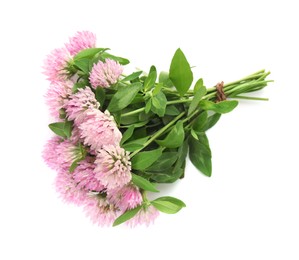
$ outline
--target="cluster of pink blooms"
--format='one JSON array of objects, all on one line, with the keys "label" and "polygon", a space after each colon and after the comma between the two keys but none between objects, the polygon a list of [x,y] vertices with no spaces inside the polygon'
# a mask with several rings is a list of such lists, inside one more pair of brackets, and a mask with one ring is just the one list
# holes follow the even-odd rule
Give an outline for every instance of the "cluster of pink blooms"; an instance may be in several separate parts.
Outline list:
[{"label": "cluster of pink blooms", "polygon": [[[96,47],[96,36],[88,31],[78,32],[63,48],[53,50],[45,61],[44,72],[50,82],[50,86],[46,95],[46,99],[52,116],[58,121],[62,109],[65,113],[67,119],[73,122],[72,136],[67,140],[56,136],[50,139],[45,146],[43,153],[43,157],[48,166],[58,172],[55,182],[56,189],[64,201],[83,207],[86,213],[94,223],[101,225],[111,225],[117,217],[125,212],[138,206],[143,205],[138,214],[127,223],[132,226],[140,224],[150,224],[158,216],[158,211],[151,206],[144,205],[141,193],[138,187],[131,182],[131,165],[129,153],[119,146],[122,135],[109,111],[102,112],[93,90],[99,87],[106,88],[116,83],[122,72],[122,67],[118,62],[108,59],[94,64],[89,77],[91,87],[79,88],[77,92],[73,94],[72,89],[77,79],[73,76],[68,75],[66,68],[71,63],[74,56],[82,50]],[[77,161],[77,166],[70,172],[70,167]]]}]

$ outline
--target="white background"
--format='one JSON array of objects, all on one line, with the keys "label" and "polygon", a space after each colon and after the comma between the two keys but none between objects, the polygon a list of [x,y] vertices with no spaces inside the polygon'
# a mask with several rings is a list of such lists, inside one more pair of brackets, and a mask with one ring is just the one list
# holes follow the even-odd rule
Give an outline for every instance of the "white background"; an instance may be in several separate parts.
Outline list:
[{"label": "white background", "polygon": [[[20,1],[9,0],[0,3],[1,53],[1,114],[0,243],[0,259],[178,259],[183,257],[187,259],[299,259],[299,212],[298,125],[298,69],[299,51],[298,28],[299,20],[295,1],[154,1],[120,1],[113,0],[99,1]],[[62,46],[77,30],[90,30],[98,35],[98,46],[111,48],[114,54],[130,58],[132,66],[147,70],[154,63],[159,70],[168,70],[171,58],[177,47],[181,47],[194,69],[195,78],[203,77],[208,87],[222,80],[226,82],[238,79],[263,68],[272,71],[270,78],[276,81],[258,95],[271,98],[269,102],[241,102],[240,106],[230,114],[223,116],[219,123],[208,133],[213,154],[213,177],[208,178],[198,173],[189,162],[186,171],[186,178],[171,187],[162,187],[163,193],[178,197],[186,202],[187,207],[175,215],[161,215],[152,227],[131,229],[124,226],[113,228],[100,228],[91,224],[79,208],[63,204],[58,198],[52,185],[55,173],[46,167],[41,158],[42,147],[51,134],[47,127],[50,121],[43,97],[48,86],[41,68],[44,57],[54,48]]]}]

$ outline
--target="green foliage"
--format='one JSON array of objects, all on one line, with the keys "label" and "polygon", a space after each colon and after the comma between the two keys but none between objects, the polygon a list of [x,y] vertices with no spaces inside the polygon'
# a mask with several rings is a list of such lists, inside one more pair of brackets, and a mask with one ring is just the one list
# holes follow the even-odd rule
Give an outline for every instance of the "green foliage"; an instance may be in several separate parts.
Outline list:
[{"label": "green foliage", "polygon": [[150,72],[147,78],[145,79],[144,84],[144,90],[147,91],[151,89],[154,85],[157,77],[157,72],[155,67],[153,65],[150,70]]},{"label": "green foliage", "polygon": [[103,88],[99,87],[97,87],[95,91],[95,95],[96,99],[100,104],[101,107],[103,107],[105,101],[106,95],[105,90]]},{"label": "green foliage", "polygon": [[85,49],[79,52],[73,59],[75,62],[83,59],[90,59],[94,57],[95,55],[103,52],[110,49],[105,48],[88,48],[90,49]]},{"label": "green foliage", "polygon": [[192,83],[193,79],[193,74],[191,70],[190,66],[184,54],[181,50],[182,49],[177,49],[177,50],[174,55],[171,63],[169,73],[169,77],[172,82],[182,97],[187,91],[188,91]]},{"label": "green foliage", "polygon": [[79,90],[77,89],[84,88],[85,88],[87,84],[84,82],[76,82],[78,83],[74,83],[72,90],[72,93],[75,93]]},{"label": "green foliage", "polygon": [[109,104],[108,109],[111,112],[116,112],[121,110],[125,108],[129,105],[130,105],[133,100],[137,94],[140,89],[142,88],[142,84],[137,82],[138,83],[134,83],[129,86],[120,87],[116,93],[113,96]]},{"label": "green foliage", "polygon": [[86,157],[87,152],[86,151],[83,145],[79,144],[77,148],[76,149],[76,156],[77,156],[73,162],[72,163],[69,169],[69,172],[72,173],[76,168],[79,164],[79,162],[85,159]]},{"label": "green foliage", "polygon": [[197,132],[204,132],[204,130],[206,126],[208,117],[208,113],[205,111],[202,112],[198,115],[194,121],[192,126],[193,130],[195,130]]},{"label": "green foliage", "polygon": [[221,116],[221,114],[217,113],[215,113],[209,116],[207,111],[202,111],[195,119],[192,126],[192,130],[199,133],[204,132],[205,132],[212,127],[217,123]]},{"label": "green foliage", "polygon": [[108,58],[113,60],[119,62],[119,64],[124,65],[126,65],[130,63],[131,62],[127,59],[121,57],[115,56],[106,52],[103,52],[101,55],[101,56],[103,59],[107,59]]},{"label": "green foliage", "polygon": [[150,179],[158,183],[172,183],[176,181],[183,176],[184,172],[184,170],[185,169],[172,167],[170,168],[160,172],[146,172],[147,174],[151,174],[150,177]]},{"label": "green foliage", "polygon": [[128,210],[116,219],[113,224],[113,227],[121,224],[127,221],[132,218],[139,212],[142,207],[143,206],[139,206],[133,209],[129,210]]},{"label": "green foliage", "polygon": [[147,171],[150,172],[162,172],[171,167],[176,161],[178,157],[178,153],[176,152],[163,152],[163,153],[155,163],[151,166],[147,168]]},{"label": "green foliage", "polygon": [[122,79],[123,82],[130,81],[131,81],[139,77],[142,73],[142,71],[139,71],[135,72],[129,75]]},{"label": "green foliage", "polygon": [[148,140],[148,137],[144,137],[142,138],[138,138],[140,139],[133,140],[124,144],[122,144],[122,146],[126,151],[133,152],[144,147],[145,142]]},{"label": "green foliage", "polygon": [[135,128],[134,125],[131,125],[123,134],[120,144],[122,145],[129,139],[130,139],[133,134]]},{"label": "green foliage", "polygon": [[145,109],[145,113],[148,114],[151,110],[152,104],[152,100],[150,99],[146,101]]},{"label": "green foliage", "polygon": [[66,122],[58,122],[49,124],[49,127],[55,134],[64,138],[70,138],[72,133],[72,122],[68,121],[64,121]]},{"label": "green foliage", "polygon": [[183,123],[182,121],[178,121],[176,124],[168,134],[165,138],[164,140],[156,140],[157,143],[161,146],[169,148],[176,148],[182,145],[183,142],[185,137],[185,133]]},{"label": "green foliage", "polygon": [[198,140],[192,137],[190,137],[189,142],[189,156],[191,161],[195,167],[199,170],[205,175],[210,177],[212,173],[212,172],[211,151],[209,145],[208,139],[206,135],[205,134],[202,134],[198,135]]},{"label": "green foliage", "polygon": [[162,154],[162,149],[160,148],[149,151],[146,151],[137,153],[132,159],[131,161],[132,163],[132,168],[136,170],[144,170],[153,164]]},{"label": "green foliage", "polygon": [[157,190],[153,184],[144,178],[138,175],[134,174],[132,174],[132,181],[135,185],[144,190],[154,192],[159,192],[159,190]]},{"label": "green foliage", "polygon": [[167,99],[165,95],[161,90],[160,92],[151,98],[151,111],[156,114],[160,117],[163,117],[165,113],[167,104]]},{"label": "green foliage", "polygon": [[192,114],[197,108],[201,100],[206,93],[207,92],[206,89],[203,84],[203,80],[201,79],[199,79],[196,84],[194,89],[196,89],[194,93],[195,93],[188,110],[188,115]]},{"label": "green foliage", "polygon": [[171,88],[169,87],[173,87],[173,84],[169,77],[169,73],[164,71],[162,71],[161,73],[160,71],[159,78],[159,83],[161,83],[166,87]]},{"label": "green foliage", "polygon": [[180,114],[181,113],[175,105],[171,105],[166,107],[165,115],[176,116]]},{"label": "green foliage", "polygon": [[151,201],[151,203],[155,208],[164,213],[170,214],[174,214],[181,210],[184,207],[186,207],[185,203],[182,201],[176,198],[168,196],[164,196],[166,197],[161,197]]},{"label": "green foliage", "polygon": [[177,152],[178,152],[178,159],[175,165],[174,170],[181,169],[185,170],[184,169],[185,165],[186,157],[188,153],[188,140],[187,137],[183,144],[184,145],[180,146]]},{"label": "green foliage", "polygon": [[65,120],[64,125],[63,131],[67,138],[69,139],[71,137],[72,133],[73,123],[70,121],[66,121]]},{"label": "green foliage", "polygon": [[203,130],[204,132],[213,127],[219,120],[221,116],[221,114],[220,113],[216,113],[208,117],[205,126],[204,124]]},{"label": "green foliage", "polygon": [[211,101],[207,100],[202,100],[199,102],[199,106],[204,110],[208,110],[216,112],[221,114],[230,112],[238,105],[238,101],[234,100],[227,101],[229,100],[222,101],[218,103],[215,103]]},{"label": "green foliage", "polygon": [[89,68],[90,60],[86,58],[83,59],[75,60],[74,59],[74,64],[76,67],[76,68],[80,70],[86,74],[89,74]]}]

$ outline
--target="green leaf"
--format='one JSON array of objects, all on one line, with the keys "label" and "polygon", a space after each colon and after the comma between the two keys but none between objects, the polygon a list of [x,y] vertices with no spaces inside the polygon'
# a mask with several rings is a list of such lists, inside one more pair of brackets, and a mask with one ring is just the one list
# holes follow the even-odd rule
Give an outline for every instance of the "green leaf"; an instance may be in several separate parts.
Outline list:
[{"label": "green leaf", "polygon": [[155,66],[153,64],[150,68],[149,74],[154,71],[157,71]]},{"label": "green leaf", "polygon": [[113,60],[119,62],[119,64],[124,65],[126,65],[130,63],[131,62],[127,59],[121,57],[115,56],[106,52],[103,52],[101,55],[102,58],[106,59],[108,58]]},{"label": "green leaf", "polygon": [[159,183],[172,183],[176,181],[183,176],[184,172],[185,171],[181,168],[174,168],[169,170],[165,170],[162,172],[151,172],[153,173],[146,172],[147,174],[151,174],[150,178],[156,182]]},{"label": "green leaf", "polygon": [[159,83],[163,83],[164,86],[169,87],[173,87],[173,84],[169,77],[169,73],[168,72],[162,71],[161,73],[160,71],[159,78]]},{"label": "green leaf", "polygon": [[57,135],[62,137],[65,138],[67,137],[64,131],[64,127],[65,123],[63,122],[59,122],[55,123],[52,123],[48,125],[51,130]]},{"label": "green leaf", "polygon": [[170,66],[169,77],[180,94],[182,96],[187,92],[191,85],[193,80],[193,74],[191,70],[190,66],[184,54],[181,50],[182,49],[178,49],[175,53]]},{"label": "green leaf", "polygon": [[122,146],[126,151],[133,152],[138,149],[143,148],[144,144],[148,139],[148,137],[144,137],[144,138],[137,139],[129,142],[125,144],[122,145],[124,146]]},{"label": "green leaf", "polygon": [[184,170],[185,166],[185,163],[188,152],[188,143],[187,139],[186,139],[183,144],[183,145],[179,147],[178,152],[178,159],[175,165],[174,171],[178,169],[183,168]]},{"label": "green leaf", "polygon": [[138,82],[136,83],[134,83],[128,86],[120,87],[116,93],[113,96],[109,104],[108,109],[111,112],[116,112],[121,110],[128,106],[133,100],[137,94],[140,89],[142,88],[142,84]]},{"label": "green leaf", "polygon": [[170,168],[176,161],[178,157],[178,156],[177,152],[164,152],[154,164],[148,168],[147,167],[147,171],[153,171],[162,172],[166,169]]},{"label": "green leaf", "polygon": [[192,137],[197,140],[199,140],[198,136],[197,135],[197,134],[194,129],[191,129],[190,134],[191,132]]},{"label": "green leaf", "polygon": [[120,81],[125,81],[123,82],[127,81],[131,81],[137,78],[141,75],[143,71],[139,71],[135,72],[127,76]]},{"label": "green leaf", "polygon": [[131,104],[139,104],[143,102],[144,102],[144,97],[142,93],[137,93],[136,97],[134,98]]},{"label": "green leaf", "polygon": [[159,190],[157,190],[153,184],[144,178],[142,177],[132,173],[132,181],[135,185],[144,190],[154,192],[159,192]]},{"label": "green leaf", "polygon": [[95,91],[95,95],[96,99],[100,104],[101,107],[103,107],[105,101],[106,95],[104,89],[100,87],[97,87]]},{"label": "green leaf", "polygon": [[174,118],[173,116],[164,115],[161,119],[162,119],[163,124],[166,125],[171,122]]},{"label": "green leaf", "polygon": [[120,120],[120,124],[123,125],[131,125],[135,123],[138,123],[140,121],[139,118],[138,114],[132,114],[134,115],[125,116],[121,116]]},{"label": "green leaf", "polygon": [[139,149],[143,148],[143,145],[136,143],[132,143],[134,142],[126,144],[125,144],[122,146],[126,151],[133,152]]},{"label": "green leaf", "polygon": [[221,116],[221,114],[217,113],[214,114],[208,117],[207,121],[203,129],[203,131],[206,131],[215,125],[219,120]]},{"label": "green leaf", "polygon": [[140,129],[136,129],[134,132],[133,137],[134,140],[142,138],[146,138],[146,141],[149,137],[148,136],[147,129],[145,128],[138,128]]},{"label": "green leaf", "polygon": [[192,129],[193,129],[197,132],[203,132],[205,131],[205,127],[207,123],[208,113],[205,111],[204,111],[200,113],[198,117],[194,120],[192,127]]},{"label": "green leaf", "polygon": [[205,132],[212,127],[217,123],[221,116],[221,114],[217,113],[214,114],[208,117],[208,112],[206,111],[204,111],[200,113],[200,114],[194,121],[192,127],[193,130],[194,128],[194,131],[199,133],[201,132]]},{"label": "green leaf", "polygon": [[114,227],[123,223],[132,218],[139,212],[142,207],[143,206],[139,206],[133,209],[131,209],[127,211],[120,216],[114,221],[113,226]]},{"label": "green leaf", "polygon": [[203,80],[201,79],[199,79],[196,84],[195,86],[196,86],[197,91],[196,91],[192,101],[191,102],[191,103],[188,110],[188,116],[196,110],[198,106],[200,101],[202,98],[206,93],[207,92],[206,89],[203,84]]},{"label": "green leaf", "polygon": [[165,197],[161,197],[154,200],[157,201],[168,201],[178,206],[182,207],[186,207],[186,204],[181,200],[174,197],[168,196],[163,196]]},{"label": "green leaf", "polygon": [[58,122],[49,124],[49,127],[55,134],[64,138],[70,138],[72,133],[72,129],[73,123],[70,121],[66,121],[64,122]]},{"label": "green leaf", "polygon": [[134,127],[137,128],[141,127],[147,124],[148,122],[148,120],[140,122],[137,123],[134,123]]},{"label": "green leaf", "polygon": [[201,77],[196,83],[194,87],[194,93],[198,92],[200,88],[204,88],[206,91],[206,88],[203,84],[203,80]]},{"label": "green leaf", "polygon": [[207,100],[201,100],[199,104],[200,107],[205,110],[210,110],[221,114],[230,112],[238,105],[238,101],[234,100],[228,101],[229,100],[222,101],[218,103],[215,103],[211,101]]},{"label": "green leaf", "polygon": [[77,167],[78,166],[80,161],[82,161],[85,157],[84,155],[84,157],[74,160],[69,169],[70,174],[71,173],[74,172],[74,171]]},{"label": "green leaf", "polygon": [[211,152],[210,147],[209,149],[209,144],[206,134],[201,134],[203,135],[198,135],[199,140],[193,139],[195,138],[190,137],[189,146],[189,154],[190,160],[196,168],[202,172],[206,176],[210,177],[212,173]]},{"label": "green leaf", "polygon": [[74,84],[72,89],[72,93],[75,93],[79,90],[77,89],[84,88],[86,87],[86,83],[84,82],[78,82]]},{"label": "green leaf", "polygon": [[150,70],[150,72],[148,76],[145,80],[144,85],[144,90],[147,91],[153,87],[151,86],[154,86],[157,76],[157,72],[155,67],[153,65]]},{"label": "green leaf", "polygon": [[168,115],[175,116],[180,114],[180,112],[175,105],[171,105],[166,107],[165,115]]},{"label": "green leaf", "polygon": [[85,58],[83,59],[76,60],[75,59],[74,64],[77,68],[85,73],[85,74],[89,74],[89,64],[90,60],[86,58],[85,60]]},{"label": "green leaf", "polygon": [[159,83],[157,84],[156,84],[155,88],[154,88],[152,93],[153,95],[154,96],[160,93],[163,86],[163,84]]},{"label": "green leaf", "polygon": [[130,139],[130,138],[133,134],[135,128],[134,125],[131,125],[124,133],[122,136],[122,138],[120,142],[121,146],[122,145],[129,139]]},{"label": "green leaf", "polygon": [[71,121],[66,121],[64,122],[64,126],[63,130],[65,135],[68,139],[71,137],[73,124]]},{"label": "green leaf", "polygon": [[145,113],[149,113],[151,109],[152,103],[150,98],[146,103],[145,108]]},{"label": "green leaf", "polygon": [[104,48],[88,48],[90,49],[85,49],[79,52],[73,59],[74,61],[78,61],[78,60],[87,58],[89,59],[93,57],[97,54],[104,51],[108,50],[110,49]]},{"label": "green leaf", "polygon": [[143,112],[140,112],[138,116],[140,121],[148,121],[152,119],[152,114],[150,113],[147,114],[146,111],[141,111]]},{"label": "green leaf", "polygon": [[77,167],[79,164],[78,164],[80,160],[75,160],[71,165],[69,169],[70,174],[71,173],[74,172],[74,171]]},{"label": "green leaf", "polygon": [[131,160],[132,164],[132,168],[136,170],[144,170],[150,166],[160,157],[162,153],[162,149],[160,148],[154,150],[141,152],[137,153]]},{"label": "green leaf", "polygon": [[164,116],[167,104],[167,99],[165,95],[161,90],[160,92],[151,98],[151,111],[156,114],[160,117],[162,117]]},{"label": "green leaf", "polygon": [[176,148],[181,146],[183,142],[185,137],[185,133],[183,123],[180,119],[168,134],[164,140],[156,140],[156,144],[157,143],[161,146],[169,148]]},{"label": "green leaf", "polygon": [[157,209],[162,212],[169,214],[174,214],[181,210],[184,207],[186,207],[185,203],[182,201],[178,199],[171,197],[166,196],[166,197],[157,198],[156,200],[152,201],[151,202],[152,205]]},{"label": "green leaf", "polygon": [[87,152],[82,144],[78,143],[80,144],[75,148],[76,154],[76,158],[72,163],[69,169],[69,172],[72,173],[76,168],[79,164],[79,162],[85,159],[87,154]]}]

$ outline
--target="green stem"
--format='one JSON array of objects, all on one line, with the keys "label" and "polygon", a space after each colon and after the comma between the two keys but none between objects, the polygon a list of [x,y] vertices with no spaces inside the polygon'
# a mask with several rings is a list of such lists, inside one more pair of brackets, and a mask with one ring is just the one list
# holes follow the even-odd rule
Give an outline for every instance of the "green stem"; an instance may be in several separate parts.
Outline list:
[{"label": "green stem", "polygon": [[183,120],[181,121],[184,123],[188,121],[193,117],[197,115],[197,114],[201,112],[200,110],[196,110]]},{"label": "green stem", "polygon": [[[144,111],[145,109],[145,107],[143,107],[138,109],[122,114],[121,117],[124,117],[134,115]],[[185,99],[181,100],[177,100],[169,101],[165,104],[169,105],[174,104],[185,103],[190,102],[193,100],[191,99]]]},{"label": "green stem", "polygon": [[[271,81],[267,81],[263,80],[271,73],[269,72],[265,72],[265,70],[261,70],[257,72],[236,81],[228,83],[224,85],[224,93],[229,97],[233,97],[246,99],[259,100],[268,100],[264,98],[255,98],[239,96],[239,94],[255,91],[259,90],[266,86],[268,82],[273,82]],[[185,99],[173,100],[167,102],[166,104],[168,105],[184,103],[188,103],[192,102],[192,98],[188,98],[193,94],[193,90],[188,90],[187,94]],[[207,93],[202,99],[208,100],[216,97],[216,91],[217,93],[216,87],[207,89]],[[124,117],[134,115],[144,111],[146,107],[143,107],[138,109],[125,113],[120,116]],[[163,89],[166,91],[173,94],[178,94],[177,90],[169,89]]]},{"label": "green stem", "polygon": [[264,69],[259,71],[258,71],[255,73],[249,75],[236,81],[230,82],[225,84],[225,86],[228,86],[238,84],[242,82],[246,82],[245,81],[257,79],[266,74]]},{"label": "green stem", "polygon": [[253,91],[251,90],[255,91],[261,89],[266,86],[268,82],[272,82],[270,81],[255,81],[253,82],[248,82],[238,85],[234,86],[230,88],[224,88],[224,93],[228,96],[234,96],[243,93],[247,93]]},{"label": "green stem", "polygon": [[121,117],[131,116],[132,115],[137,114],[144,111],[145,109],[145,107],[143,107],[138,109],[122,114]]},{"label": "green stem", "polygon": [[268,98],[254,97],[246,96],[242,96],[236,95],[238,96],[234,96],[234,98],[240,99],[253,100],[266,101],[270,100]]},{"label": "green stem", "polygon": [[167,104],[167,105],[178,104],[183,103],[187,103],[192,102],[192,99],[181,99],[179,100],[168,101]]},{"label": "green stem", "polygon": [[143,147],[133,152],[130,156],[131,158],[150,144],[166,131],[169,128],[176,123],[179,119],[185,115],[185,112],[183,112],[180,114],[171,121],[169,123],[159,130],[154,134],[152,136],[143,146]]},{"label": "green stem", "polygon": [[[235,85],[242,83],[244,83],[249,80],[251,80],[263,78],[264,79],[267,75],[271,74],[269,72],[265,73],[265,70],[261,70],[257,72],[243,78],[239,80],[231,82],[224,84],[224,88],[226,88],[230,86]],[[215,91],[215,88],[216,86],[213,87],[208,89],[207,90],[208,93],[211,92]]]}]

